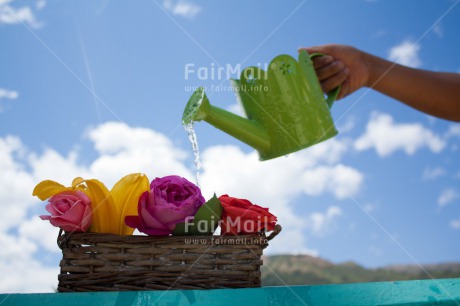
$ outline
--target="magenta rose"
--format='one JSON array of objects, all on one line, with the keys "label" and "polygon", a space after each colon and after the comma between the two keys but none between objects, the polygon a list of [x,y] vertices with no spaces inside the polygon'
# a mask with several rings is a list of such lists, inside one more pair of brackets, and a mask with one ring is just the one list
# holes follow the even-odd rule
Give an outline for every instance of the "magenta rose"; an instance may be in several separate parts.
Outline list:
[{"label": "magenta rose", "polygon": [[152,181],[150,187],[150,191],[144,192],[141,196],[138,203],[138,216],[126,216],[125,223],[129,226],[149,235],[164,236],[171,234],[177,224],[185,221],[187,217],[195,215],[198,210],[205,202],[200,190],[198,187],[186,179],[178,176],[173,175],[161,178],[157,178]]},{"label": "magenta rose", "polygon": [[39,217],[43,220],[49,220],[52,225],[69,232],[83,232],[88,229],[92,222],[91,200],[89,198],[84,192],[76,190],[77,191],[65,191],[57,194],[50,198],[48,203],[45,208],[52,215],[42,215]]}]

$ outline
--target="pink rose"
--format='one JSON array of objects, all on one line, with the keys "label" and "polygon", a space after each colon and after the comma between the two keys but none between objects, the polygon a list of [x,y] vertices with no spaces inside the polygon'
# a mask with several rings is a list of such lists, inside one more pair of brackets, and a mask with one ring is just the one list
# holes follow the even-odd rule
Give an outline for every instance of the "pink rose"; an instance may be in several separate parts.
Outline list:
[{"label": "pink rose", "polygon": [[83,232],[88,229],[92,222],[91,200],[89,198],[84,192],[76,190],[77,191],[65,191],[57,194],[50,198],[49,202],[46,206],[46,210],[52,215],[42,215],[39,217],[43,220],[49,220],[52,225],[69,232]]},{"label": "pink rose", "polygon": [[195,215],[199,209],[205,202],[200,190],[197,186],[184,178],[172,175],[161,178],[157,178],[152,181],[150,188],[150,192],[144,192],[141,196],[138,203],[138,212],[139,216],[127,216],[124,221],[128,226],[139,229],[139,231],[143,232],[149,235],[164,236],[171,234],[177,224],[185,221],[187,217]]}]

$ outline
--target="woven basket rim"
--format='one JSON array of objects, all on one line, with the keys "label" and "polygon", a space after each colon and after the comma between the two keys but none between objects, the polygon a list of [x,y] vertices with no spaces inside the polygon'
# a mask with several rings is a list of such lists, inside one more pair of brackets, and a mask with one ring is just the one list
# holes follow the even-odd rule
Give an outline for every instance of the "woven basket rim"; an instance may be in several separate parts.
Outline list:
[{"label": "woven basket rim", "polygon": [[268,236],[266,236],[266,232],[259,232],[251,234],[237,235],[203,235],[173,236],[160,236],[138,235],[119,235],[107,233],[83,232],[67,232],[61,229],[60,230],[57,239],[57,244],[61,250],[65,247],[66,243],[69,239],[76,238],[92,240],[100,240],[100,242],[111,241],[118,241],[126,243],[148,243],[149,241],[153,241],[157,242],[163,240],[168,243],[172,241],[185,243],[186,239],[196,239],[200,240],[204,239],[208,240],[217,239],[238,239],[242,241],[251,241],[246,239],[248,239],[256,237],[265,238],[267,243],[278,235],[281,232],[282,228],[278,223]]}]

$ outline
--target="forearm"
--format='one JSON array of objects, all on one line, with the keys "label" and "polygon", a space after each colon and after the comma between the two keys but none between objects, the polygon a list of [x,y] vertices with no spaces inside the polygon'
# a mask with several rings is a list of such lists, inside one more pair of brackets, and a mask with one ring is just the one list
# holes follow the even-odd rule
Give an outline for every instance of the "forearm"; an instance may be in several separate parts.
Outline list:
[{"label": "forearm", "polygon": [[449,120],[460,121],[460,74],[450,73],[436,72],[414,69],[396,64],[377,57],[370,54],[366,54],[366,59],[370,73],[369,79],[366,85],[378,91],[402,102],[409,106],[431,115]]}]

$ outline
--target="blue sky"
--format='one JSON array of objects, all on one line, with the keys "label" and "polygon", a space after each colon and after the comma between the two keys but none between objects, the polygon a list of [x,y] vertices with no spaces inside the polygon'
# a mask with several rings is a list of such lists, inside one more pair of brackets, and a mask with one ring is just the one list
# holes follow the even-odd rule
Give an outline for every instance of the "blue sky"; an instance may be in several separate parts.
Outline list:
[{"label": "blue sky", "polygon": [[[0,215],[0,274],[12,277],[0,281],[0,292],[52,291],[56,283],[59,250],[55,244],[57,231],[37,217],[45,205],[31,196],[32,188],[42,179],[52,179],[68,185],[75,176],[100,178],[109,188],[123,175],[133,172],[144,172],[151,178],[172,174],[194,178],[193,156],[187,137],[180,124],[183,109],[190,95],[189,86],[215,86],[207,92],[212,105],[237,111],[235,95],[224,89],[230,85],[226,78],[201,80],[196,73],[185,77],[185,66],[190,64],[210,70],[214,67],[263,65],[279,54],[296,56],[298,47],[332,43],[348,44],[404,65],[430,70],[460,72],[459,51],[460,8],[457,1],[263,1],[144,1],[126,2],[102,1],[0,0],[0,206],[4,212]],[[334,262],[353,261],[368,267],[396,264],[419,264],[460,261],[460,125],[425,115],[372,90],[363,89],[334,105],[331,111],[340,135],[317,146],[271,161],[259,162],[255,151],[204,122],[195,124],[202,158],[201,186],[207,198],[214,192],[247,198],[257,204],[270,207],[285,229],[268,248],[267,253],[305,253],[321,256]]]}]

